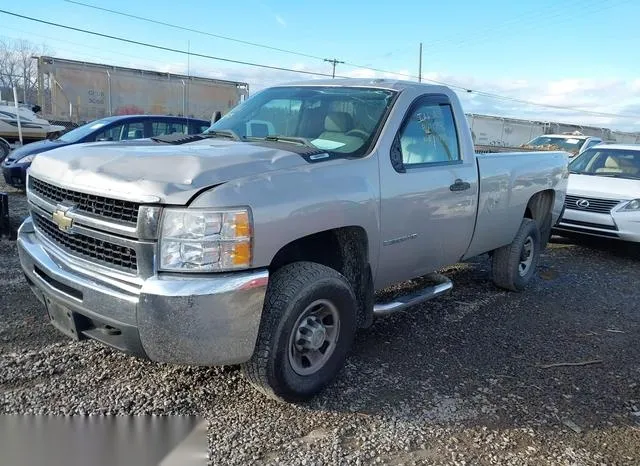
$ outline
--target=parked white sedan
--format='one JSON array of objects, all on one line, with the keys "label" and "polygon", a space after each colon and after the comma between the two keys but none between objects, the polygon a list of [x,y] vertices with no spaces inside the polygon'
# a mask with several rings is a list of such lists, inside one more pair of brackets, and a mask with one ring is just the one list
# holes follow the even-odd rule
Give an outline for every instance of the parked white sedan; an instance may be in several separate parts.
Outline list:
[{"label": "parked white sedan", "polygon": [[636,242],[640,242],[640,145],[600,144],[585,151],[570,162],[569,167],[570,172],[564,212],[558,225],[553,231],[558,234],[576,233]]}]

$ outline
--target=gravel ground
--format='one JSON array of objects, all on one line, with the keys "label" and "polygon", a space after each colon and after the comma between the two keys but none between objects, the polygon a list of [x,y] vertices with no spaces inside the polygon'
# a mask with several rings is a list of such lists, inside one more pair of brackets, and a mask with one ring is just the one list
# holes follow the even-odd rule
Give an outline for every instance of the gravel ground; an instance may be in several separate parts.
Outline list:
[{"label": "gravel ground", "polygon": [[[9,186],[4,183],[4,180],[0,173],[0,193],[9,193],[10,221],[10,225],[14,232],[16,231],[23,218],[27,216],[27,201],[23,191]],[[1,257],[0,261],[2,261]]]},{"label": "gravel ground", "polygon": [[[638,252],[606,244],[575,244],[557,238],[544,254],[536,281],[521,294],[498,291],[490,281],[486,257],[449,268],[443,272],[455,281],[454,291],[449,295],[403,313],[377,320],[372,328],[360,333],[348,362],[335,383],[311,403],[297,406],[276,403],[259,395],[244,380],[237,368],[198,368],[156,364],[131,358],[92,342],[72,343],[53,330],[46,320],[44,311],[29,291],[19,269],[15,243],[0,240],[0,413],[105,414],[201,414],[208,418],[211,464],[271,464],[322,465],[346,464],[559,465],[640,465],[640,273]],[[24,214],[24,197],[15,193],[10,202],[17,218]],[[585,362],[589,365],[548,367],[553,364]]]}]

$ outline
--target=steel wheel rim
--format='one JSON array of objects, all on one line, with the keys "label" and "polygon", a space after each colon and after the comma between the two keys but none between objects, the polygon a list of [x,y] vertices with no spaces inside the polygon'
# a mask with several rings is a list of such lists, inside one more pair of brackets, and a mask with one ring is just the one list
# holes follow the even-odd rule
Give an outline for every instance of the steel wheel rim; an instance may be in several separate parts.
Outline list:
[{"label": "steel wheel rim", "polygon": [[535,249],[533,238],[530,236],[528,236],[525,241],[522,248],[518,270],[520,276],[525,276],[529,271],[533,262],[534,255]]},{"label": "steel wheel rim", "polygon": [[330,300],[321,299],[313,302],[307,306],[295,323],[290,334],[288,356],[291,367],[298,375],[305,376],[315,373],[325,365],[335,350],[340,332],[340,319],[337,307]]}]

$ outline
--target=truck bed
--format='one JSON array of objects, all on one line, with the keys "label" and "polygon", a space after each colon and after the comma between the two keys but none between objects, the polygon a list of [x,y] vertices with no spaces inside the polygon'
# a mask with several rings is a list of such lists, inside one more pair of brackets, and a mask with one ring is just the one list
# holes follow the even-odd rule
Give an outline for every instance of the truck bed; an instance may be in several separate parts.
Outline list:
[{"label": "truck bed", "polygon": [[[474,236],[464,259],[495,249],[510,243],[519,227],[529,200],[535,193],[545,190],[555,191],[562,183],[566,184],[568,175],[567,168],[568,154],[564,152],[501,152],[477,154],[476,160],[479,176],[479,195]],[[553,223],[560,216],[565,199],[555,198],[552,217]]]}]

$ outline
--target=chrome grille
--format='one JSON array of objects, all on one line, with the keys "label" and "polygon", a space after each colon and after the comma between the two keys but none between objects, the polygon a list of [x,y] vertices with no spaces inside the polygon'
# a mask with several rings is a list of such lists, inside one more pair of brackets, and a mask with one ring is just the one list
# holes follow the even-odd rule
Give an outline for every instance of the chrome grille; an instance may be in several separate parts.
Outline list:
[{"label": "chrome grille", "polygon": [[72,202],[75,206],[75,210],[86,213],[92,214],[99,217],[104,217],[132,224],[136,224],[138,219],[139,204],[133,202],[120,200],[83,193],[55,186],[30,176],[30,189],[39,196],[48,201],[55,204],[65,201]]},{"label": "chrome grille", "polygon": [[[617,205],[622,201],[617,200],[605,199],[567,195],[565,201],[565,207],[568,209],[599,213],[609,213]],[[584,207],[577,206],[579,201],[587,201],[588,205]]]},{"label": "chrome grille", "polygon": [[59,247],[73,254],[98,263],[132,272],[137,272],[137,264],[136,251],[131,248],[115,244],[92,237],[81,234],[71,234],[60,231],[54,222],[36,212],[32,212],[32,216],[35,226],[42,234]]}]

